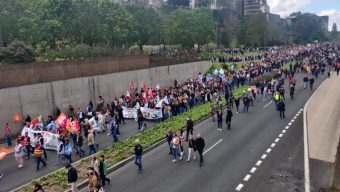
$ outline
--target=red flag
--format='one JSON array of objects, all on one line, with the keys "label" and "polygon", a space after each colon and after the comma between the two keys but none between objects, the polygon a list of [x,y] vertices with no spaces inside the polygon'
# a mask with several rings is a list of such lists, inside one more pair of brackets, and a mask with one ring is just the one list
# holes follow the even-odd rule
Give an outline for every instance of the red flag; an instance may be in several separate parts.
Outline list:
[{"label": "red flag", "polygon": [[34,118],[31,122],[31,125],[34,126],[39,123],[38,117]]},{"label": "red flag", "polygon": [[71,133],[75,133],[81,130],[80,129],[80,128],[78,120],[75,118],[72,122],[68,119],[67,118],[66,127],[67,131],[69,131]]},{"label": "red flag", "polygon": [[61,127],[64,128],[66,127],[66,123],[68,118],[67,117],[64,113],[61,113],[57,119],[55,120],[55,124],[56,124]]},{"label": "red flag", "polygon": [[145,91],[143,94],[143,99],[144,103],[147,103],[147,95]]},{"label": "red flag", "polygon": [[134,90],[134,85],[133,81],[130,81],[130,90]]},{"label": "red flag", "polygon": [[151,90],[150,88],[147,94],[149,98],[153,98],[152,88]]},{"label": "red flag", "polygon": [[130,98],[131,96],[128,90],[126,93],[126,97]]},{"label": "red flag", "polygon": [[143,82],[142,84],[142,88],[145,92],[147,88],[147,87],[145,82]]},{"label": "red flag", "polygon": [[15,113],[15,115],[13,117],[13,123],[16,124],[17,123],[22,119],[20,114],[19,113]]}]

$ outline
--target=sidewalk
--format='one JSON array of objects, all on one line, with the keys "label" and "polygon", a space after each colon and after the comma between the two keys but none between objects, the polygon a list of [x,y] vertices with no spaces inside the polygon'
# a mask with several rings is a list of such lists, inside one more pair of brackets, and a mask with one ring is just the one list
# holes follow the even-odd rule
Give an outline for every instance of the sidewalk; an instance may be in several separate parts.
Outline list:
[{"label": "sidewalk", "polygon": [[312,99],[307,107],[308,136],[309,148],[311,187],[311,191],[317,191],[321,188],[327,188],[332,185],[333,181],[337,151],[340,135],[340,90],[339,85],[340,77],[333,73],[330,79],[326,80],[322,86]]}]

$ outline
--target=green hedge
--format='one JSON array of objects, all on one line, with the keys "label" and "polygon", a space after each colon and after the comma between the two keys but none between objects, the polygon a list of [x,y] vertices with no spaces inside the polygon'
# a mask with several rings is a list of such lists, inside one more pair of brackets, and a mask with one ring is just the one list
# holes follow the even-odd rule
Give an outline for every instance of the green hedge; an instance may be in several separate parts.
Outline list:
[{"label": "green hedge", "polygon": [[204,52],[200,53],[200,56],[203,58],[208,59],[221,57],[225,57],[242,56],[258,55],[260,54],[268,52],[266,51],[251,51],[249,52],[245,52],[244,55],[240,54],[232,54],[220,53],[208,52]]}]

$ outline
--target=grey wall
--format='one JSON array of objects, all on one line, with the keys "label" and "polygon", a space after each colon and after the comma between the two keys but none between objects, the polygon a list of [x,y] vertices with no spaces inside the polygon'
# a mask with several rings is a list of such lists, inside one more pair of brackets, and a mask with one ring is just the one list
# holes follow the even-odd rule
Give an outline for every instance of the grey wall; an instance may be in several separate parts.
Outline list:
[{"label": "grey wall", "polygon": [[[33,118],[39,113],[43,115],[45,121],[48,115],[53,113],[56,106],[60,106],[61,110],[66,112],[69,104],[73,105],[76,108],[80,107],[84,110],[90,98],[93,102],[101,94],[107,103],[116,96],[118,97],[125,93],[129,88],[130,80],[134,81],[135,87],[140,88],[142,82],[145,82],[149,88],[152,84],[155,88],[158,83],[162,86],[166,86],[173,85],[174,78],[181,82],[189,77],[196,78],[199,72],[205,72],[210,65],[210,61],[202,61],[190,63],[166,66],[116,73],[63,80],[8,88],[0,89],[0,122],[2,126],[5,121],[9,123],[13,134],[21,131],[22,126],[21,122],[14,126],[12,119],[13,115],[17,112],[21,114],[24,118],[27,113]],[[0,138],[4,137],[0,131]]]}]

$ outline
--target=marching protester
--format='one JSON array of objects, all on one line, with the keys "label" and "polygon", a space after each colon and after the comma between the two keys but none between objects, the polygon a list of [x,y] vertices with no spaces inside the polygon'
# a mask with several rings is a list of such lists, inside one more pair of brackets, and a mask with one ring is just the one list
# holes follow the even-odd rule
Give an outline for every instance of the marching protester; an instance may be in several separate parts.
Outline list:
[{"label": "marching protester", "polygon": [[228,106],[227,111],[226,118],[226,122],[228,130],[232,129],[231,128],[231,122],[233,115],[233,114],[230,108]]},{"label": "marching protester", "polygon": [[83,150],[82,149],[83,142],[83,138],[80,132],[77,132],[76,142],[77,148],[77,154],[78,154],[80,158],[85,155],[85,151]]},{"label": "marching protester", "polygon": [[5,138],[5,142],[9,148],[12,144],[11,137],[11,132],[9,126],[9,124],[7,123],[5,123],[5,128],[4,126],[3,134]]},{"label": "marching protester", "polygon": [[72,163],[72,145],[69,141],[69,139],[65,138],[65,144],[64,148],[65,152],[64,153],[64,157],[69,160],[69,163]]},{"label": "marching protester", "polygon": [[96,153],[96,149],[94,143],[94,136],[93,131],[90,131],[88,135],[87,140],[89,151],[89,155],[94,154],[92,153]]},{"label": "marching protester", "polygon": [[135,163],[138,169],[137,170],[138,173],[141,173],[143,171],[142,166],[142,157],[143,149],[141,145],[139,140],[137,138],[135,141],[134,151],[135,153]]},{"label": "marching protester", "polygon": [[286,109],[286,108],[285,104],[283,100],[280,100],[278,103],[278,109],[280,116],[281,119],[285,119],[285,113],[284,113]]},{"label": "marching protester", "polygon": [[191,118],[192,117],[188,117],[187,119],[186,134],[186,140],[184,141],[188,141],[189,135],[189,134],[193,135],[193,129],[194,125],[193,127],[193,122]]},{"label": "marching protester", "polygon": [[91,162],[91,166],[97,174],[99,172],[98,168],[99,170],[99,162],[96,157],[97,156],[92,156]]},{"label": "marching protester", "polygon": [[173,158],[172,162],[176,162],[177,160],[177,158],[178,156],[181,161],[182,157],[180,151],[180,133],[179,131],[173,136],[172,141],[172,152]]},{"label": "marching protester", "polygon": [[33,192],[44,192],[43,187],[38,183],[33,183],[32,190],[33,188]]},{"label": "marching protester", "polygon": [[20,168],[24,166],[23,161],[24,152],[24,148],[19,140],[18,140],[16,145],[14,149],[14,155],[16,160],[18,164],[18,168]]},{"label": "marching protester", "polygon": [[65,158],[64,157],[65,148],[64,145],[64,141],[62,137],[60,135],[58,139],[57,150],[57,163],[56,161],[55,165],[58,165],[63,162]]},{"label": "marching protester", "polygon": [[106,182],[107,181],[108,181],[110,185],[111,181],[111,180],[106,177],[107,173],[107,166],[104,155],[101,155],[100,158],[99,164],[99,168],[98,168],[101,184],[103,186],[105,186]]},{"label": "marching protester", "polygon": [[43,164],[44,167],[48,165],[46,163],[42,158],[44,152],[43,151],[45,150],[43,146],[42,147],[38,141],[35,145],[36,145],[34,152],[34,155],[36,159],[36,171],[39,171],[40,167],[40,163],[44,163]]},{"label": "marching protester", "polygon": [[78,175],[77,171],[73,166],[72,168],[71,164],[67,164],[65,167],[68,171],[68,183],[71,183],[71,192],[78,192],[77,185],[76,183],[78,179]]},{"label": "marching protester", "polygon": [[94,171],[94,170],[90,168],[87,174],[88,176],[88,188],[89,192],[95,192],[96,186],[99,184],[99,180],[98,173]]},{"label": "marching protester", "polygon": [[196,158],[196,152],[195,154],[196,148],[196,144],[195,140],[192,135],[190,135],[188,141],[188,155],[187,162],[189,162],[191,157],[191,154],[193,154],[193,160],[197,159]]},{"label": "marching protester", "polygon": [[222,110],[217,110],[217,116],[218,128],[217,129],[218,131],[222,131],[222,129],[223,115]]},{"label": "marching protester", "polygon": [[171,155],[173,153],[172,146],[173,133],[171,129],[168,129],[168,131],[165,137],[167,140],[169,148],[169,155]]},{"label": "marching protester", "polygon": [[200,157],[200,161],[199,166],[201,167],[204,161],[203,156],[203,151],[205,146],[205,142],[203,138],[202,139],[201,134],[197,134],[196,141],[195,140],[196,144],[196,148],[198,152]]},{"label": "marching protester", "polygon": [[313,86],[315,81],[313,77],[312,76],[309,80],[310,85],[310,89],[313,90]]}]

